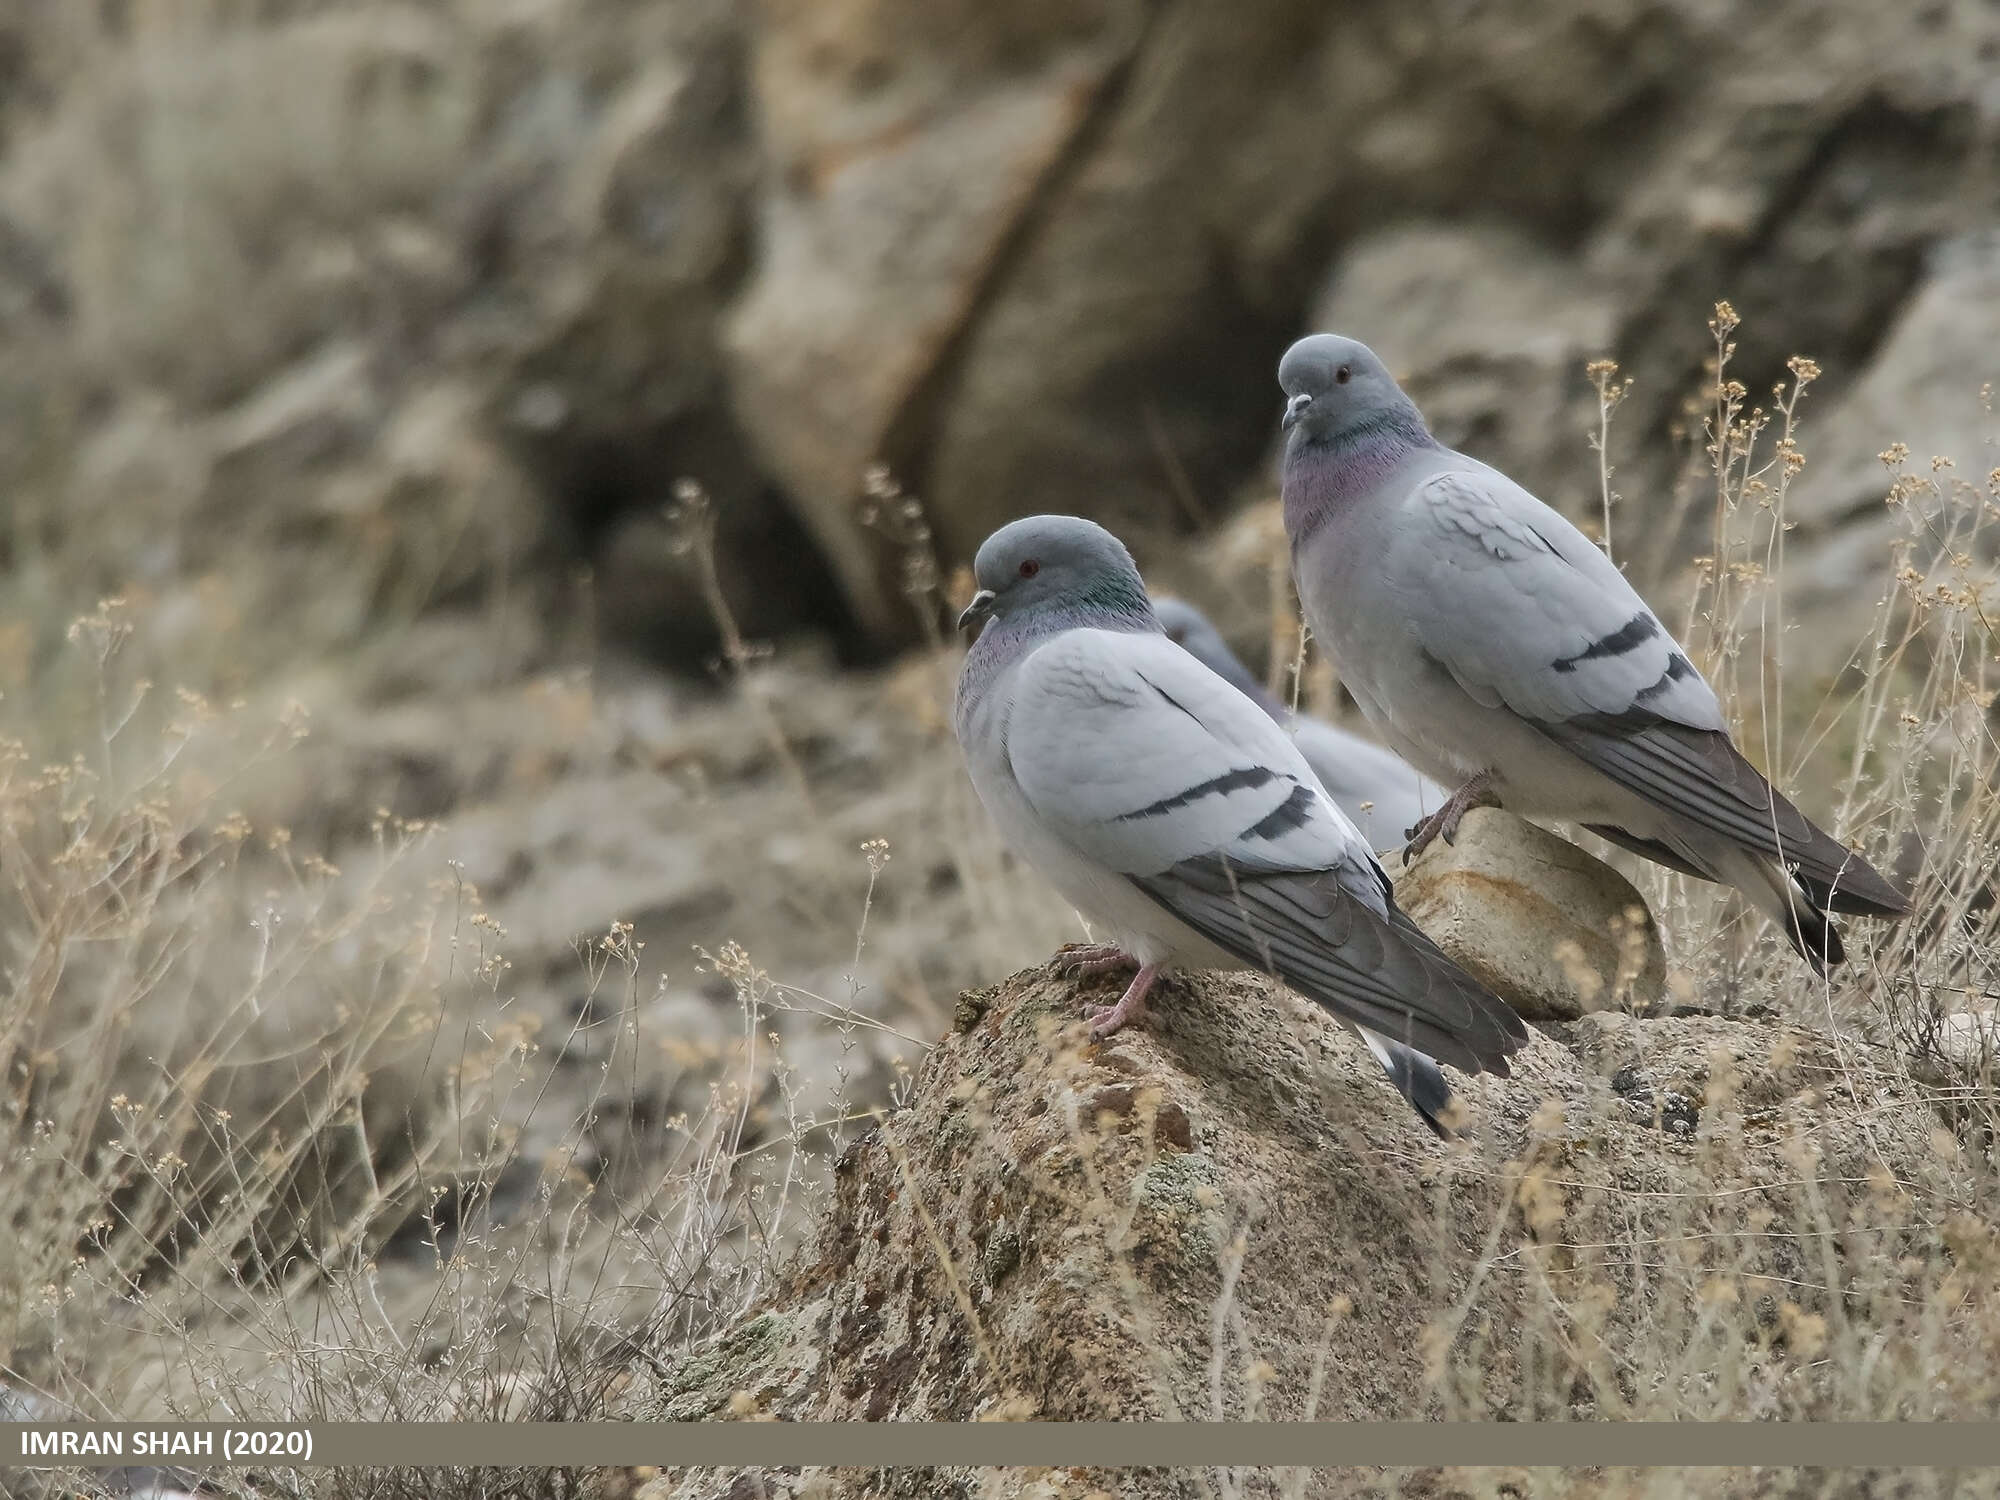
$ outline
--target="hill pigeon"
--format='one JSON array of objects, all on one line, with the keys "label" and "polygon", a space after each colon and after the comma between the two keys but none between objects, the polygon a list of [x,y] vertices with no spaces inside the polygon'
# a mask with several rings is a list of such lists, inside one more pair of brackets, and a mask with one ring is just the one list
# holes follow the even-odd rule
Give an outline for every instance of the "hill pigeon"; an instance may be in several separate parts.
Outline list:
[{"label": "hill pigeon", "polygon": [[1845,957],[1829,912],[1891,917],[1908,914],[1908,898],[1862,859],[1809,821],[1733,746],[1716,694],[1610,559],[1567,521],[1503,474],[1440,443],[1372,350],[1353,340],[1325,333],[1295,342],[1278,368],[1286,399],[1283,504],[1298,589],[1308,620],[1371,724],[1409,761],[1457,790],[1412,834],[1407,859],[1439,835],[1450,841],[1464,812],[1476,805],[1502,805],[1523,816],[1568,819],[1672,869],[1734,886],[1778,922],[1799,952],[1821,972]]},{"label": "hill pigeon", "polygon": [[1155,612],[1166,635],[1247,696],[1278,723],[1286,727],[1325,790],[1376,850],[1386,848],[1445,801],[1446,792],[1393,753],[1373,742],[1306,715],[1294,713],[1264,688],[1233,652],[1212,623],[1194,606],[1178,599],[1154,597]]},{"label": "hill pigeon", "polygon": [[1434,1061],[1503,1074],[1527,1032],[1510,1008],[1449,961],[1394,904],[1389,881],[1360,835],[1327,797],[1294,743],[1257,705],[1165,637],[1130,554],[1107,530],[1077,517],[1035,516],[1011,523],[985,540],[974,561],[977,591],[958,624],[983,625],[959,675],[954,721],[973,785],[1006,842],[1114,941],[1067,955],[1070,966],[1090,972],[1137,970],[1118,1004],[1092,1012],[1094,1034],[1106,1037],[1141,1015],[1148,991],[1167,967],[1254,968],[1275,975],[1356,1029],[1404,1096],[1440,1134],[1450,1093]]}]

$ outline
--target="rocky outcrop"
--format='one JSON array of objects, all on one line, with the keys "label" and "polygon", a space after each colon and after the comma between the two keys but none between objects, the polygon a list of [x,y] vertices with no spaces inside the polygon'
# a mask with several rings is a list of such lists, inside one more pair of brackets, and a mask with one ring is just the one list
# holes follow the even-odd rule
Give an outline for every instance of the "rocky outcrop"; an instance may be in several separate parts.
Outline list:
[{"label": "rocky outcrop", "polygon": [[[1872,603],[1881,593],[1889,558],[1906,546],[1910,564],[1926,572],[1939,567],[1939,581],[1963,588],[1968,576],[1951,559],[1973,557],[1982,571],[1996,555],[1992,542],[1967,523],[1994,492],[2000,436],[1993,409],[1996,369],[1991,351],[2000,347],[2000,233],[1982,229],[1939,244],[1926,257],[1924,273],[1891,324],[1865,372],[1812,424],[1813,456],[1787,510],[1799,527],[1788,549],[1793,605],[1810,618],[1839,618],[1858,596]],[[1858,622],[1843,633],[1795,632],[1787,647],[1793,658],[1822,673],[1838,668],[1858,637]]]},{"label": "rocky outcrop", "polygon": [[[1309,322],[1333,322],[1378,344],[1455,442],[1505,466],[1579,519],[1597,512],[1587,360],[1612,354],[1637,381],[1612,441],[1631,535],[1665,547],[1713,300],[1729,295],[1746,317],[1734,371],[1759,400],[1794,352],[1820,361],[1830,450],[1797,499],[1830,610],[1881,543],[1871,456],[1901,438],[1922,461],[1946,444],[1974,475],[1994,294],[1976,227],[2000,200],[1986,90],[2000,34],[1989,7],[1713,6],[1700,0],[1477,7],[1258,0],[1246,10],[1120,0],[1001,7],[880,0],[740,5],[526,4],[371,5],[166,28],[122,9],[87,27],[30,14],[1,23],[0,300],[0,484],[49,530],[117,512],[140,522],[93,533],[98,557],[125,574],[166,571],[165,531],[193,567],[234,568],[238,542],[271,556],[342,550],[402,607],[452,605],[501,568],[536,581],[590,565],[593,605],[611,637],[699,665],[715,633],[657,514],[682,475],[714,495],[723,588],[754,633],[814,623],[882,643],[914,635],[888,550],[853,515],[863,466],[884,459],[927,505],[940,555],[959,562],[991,527],[1032,507],[1098,515],[1160,557],[1159,537],[1216,521],[1269,453],[1277,352]],[[453,455],[409,476],[407,408]],[[326,610],[336,633],[377,599]]]},{"label": "rocky outcrop", "polygon": [[306,636],[350,638],[371,607],[401,612],[462,604],[468,592],[522,589],[590,562],[604,575],[593,600],[623,639],[684,651],[714,626],[663,544],[636,568],[630,514],[656,516],[681,474],[701,478],[717,502],[723,579],[746,622],[762,630],[838,615],[781,494],[751,459],[724,400],[718,326],[747,262],[757,161],[736,8],[722,4],[531,4],[317,10],[256,24],[156,28],[140,17],[30,38],[38,61],[67,47],[69,72],[19,119],[0,164],[0,309],[10,353],[0,364],[0,479],[61,538],[88,535],[98,564],[127,578],[189,569],[284,575],[273,594],[291,600],[354,584],[365,597],[317,613]]},{"label": "rocky outcrop", "polygon": [[1115,71],[1136,40],[1139,7],[1128,0],[1056,8],[912,3],[907,0],[796,1],[767,7],[751,52],[767,162],[760,199],[761,253],[757,273],[731,315],[728,340],[737,417],[805,517],[858,609],[875,629],[908,628],[881,577],[880,548],[856,523],[863,471],[875,459],[903,459],[900,426],[924,425],[937,414],[921,411],[989,285],[1094,117]]},{"label": "rocky outcrop", "polygon": [[[1091,1045],[1077,1019],[1083,993],[1044,969],[962,996],[953,1028],[933,1049],[909,1098],[839,1160],[836,1201],[785,1289],[728,1334],[666,1371],[657,1394],[661,1414],[683,1418],[954,1420],[1643,1415],[1660,1368],[1731,1370],[1788,1406],[1832,1374],[1812,1356],[1837,1329],[1902,1345],[1915,1329],[1861,1290],[1920,1228],[1897,1207],[1936,1183],[1935,1116],[1834,1035],[1707,1017],[1644,1020],[1609,1011],[1536,1034],[1508,1079],[1467,1080],[1468,1140],[1441,1144],[1403,1107],[1361,1045],[1322,1012],[1252,975],[1176,978],[1148,1030]],[[952,1476],[845,1477],[768,1475],[771,1495],[941,1494]],[[1823,1236],[1876,1248],[1837,1296],[1824,1285]],[[1126,1474],[1094,1482],[1125,1497],[1195,1494],[1192,1478]],[[655,1483],[654,1500],[720,1492],[725,1482],[685,1475]]]},{"label": "rocky outcrop", "polygon": [[1096,127],[1046,193],[1023,211],[1014,253],[986,277],[932,398],[934,421],[910,439],[908,484],[930,500],[947,554],[958,557],[1023,506],[1084,511],[1141,536],[1213,516],[1271,439],[1274,356],[1308,316],[1337,315],[1409,373],[1454,435],[1580,513],[1597,486],[1584,438],[1594,406],[1583,363],[1613,354],[1639,382],[1620,429],[1625,494],[1657,526],[1683,450],[1670,441],[1707,351],[1702,319],[1716,295],[1732,295],[1749,314],[1736,373],[1761,393],[1796,351],[1851,379],[1919,279],[1926,248],[1961,231],[1964,202],[1994,203],[2000,184],[1980,146],[1979,49],[1996,45],[1991,19],[1944,11],[1921,37],[1897,19],[1786,6],[1745,14],[1682,3],[1566,8],[1490,6],[1471,16],[1383,6],[1326,10],[1272,0],[1243,14],[1168,5],[1154,13]]}]

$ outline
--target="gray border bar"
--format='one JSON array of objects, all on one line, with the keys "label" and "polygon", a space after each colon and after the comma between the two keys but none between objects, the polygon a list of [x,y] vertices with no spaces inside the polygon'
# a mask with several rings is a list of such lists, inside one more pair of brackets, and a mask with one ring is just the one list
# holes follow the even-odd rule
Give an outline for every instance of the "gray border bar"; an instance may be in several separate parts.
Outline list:
[{"label": "gray border bar", "polygon": [[[233,1425],[208,1423],[0,1424],[0,1467],[106,1468],[145,1465],[203,1468],[223,1465],[223,1454],[245,1453],[245,1434],[261,1434],[256,1446],[298,1452],[305,1436],[311,1456],[241,1457],[234,1462],[254,1467],[399,1466],[730,1467],[1085,1466],[1098,1468],[1241,1466],[1875,1467],[2000,1467],[2000,1422],[1954,1423],[1114,1423],[813,1423],[717,1421],[667,1424],[607,1423]],[[122,1455],[25,1457],[23,1434],[66,1431],[124,1436]],[[135,1436],[142,1434],[208,1434],[205,1451],[135,1453]]]}]

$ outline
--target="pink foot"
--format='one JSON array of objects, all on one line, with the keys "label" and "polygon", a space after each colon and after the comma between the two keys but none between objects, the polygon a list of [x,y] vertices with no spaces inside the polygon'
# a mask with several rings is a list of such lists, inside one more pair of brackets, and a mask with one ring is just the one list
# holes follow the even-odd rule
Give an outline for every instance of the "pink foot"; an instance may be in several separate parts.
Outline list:
[{"label": "pink foot", "polygon": [[1142,1020],[1146,1013],[1146,997],[1161,972],[1161,965],[1154,964],[1140,967],[1117,1005],[1108,1007],[1095,1006],[1086,1008],[1085,1017],[1090,1020],[1093,1039],[1107,1039],[1126,1026]]},{"label": "pink foot", "polygon": [[1104,944],[1082,945],[1065,946],[1052,960],[1059,972],[1071,977],[1088,976],[1115,971],[1130,971],[1140,967],[1138,960],[1114,945]]},{"label": "pink foot", "polygon": [[1407,865],[1439,837],[1452,846],[1463,817],[1475,807],[1497,807],[1501,804],[1492,789],[1490,773],[1480,772],[1470,778],[1447,798],[1442,806],[1406,832],[1407,843],[1402,862]]}]

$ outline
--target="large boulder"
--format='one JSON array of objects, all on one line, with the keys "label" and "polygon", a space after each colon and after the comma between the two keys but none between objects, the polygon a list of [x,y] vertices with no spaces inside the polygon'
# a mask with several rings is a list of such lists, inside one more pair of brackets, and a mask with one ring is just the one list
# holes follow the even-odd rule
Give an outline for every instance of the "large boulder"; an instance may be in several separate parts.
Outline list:
[{"label": "large boulder", "polygon": [[767,158],[760,204],[762,240],[758,269],[731,315],[728,340],[737,417],[801,511],[865,621],[878,630],[910,628],[881,582],[884,548],[857,523],[864,469],[877,459],[906,460],[899,424],[938,418],[924,406],[1042,194],[1097,111],[1113,69],[1133,44],[1139,8],[1125,0],[1066,6],[941,5],[920,0],[789,0],[764,7],[751,55]]},{"label": "large boulder", "polygon": [[[1852,1412],[1873,1401],[1841,1372],[1868,1347],[1895,1365],[1929,1346],[1898,1256],[1959,1210],[1936,1117],[1907,1084],[1871,1070],[1845,1038],[1787,1026],[1703,1017],[1645,1020],[1610,1011],[1534,1035],[1508,1079],[1467,1080],[1468,1140],[1446,1145],[1425,1132],[1357,1041],[1323,1012],[1253,975],[1176,978],[1148,1028],[1092,1045],[1078,1019],[1083,992],[1044,969],[962,996],[953,1029],[932,1049],[909,1098],[839,1160],[834,1205],[784,1288],[734,1329],[663,1373],[654,1400],[665,1417],[843,1420],[1538,1417],[1640,1417],[1689,1399],[1683,1377],[1761,1391],[1771,1414]],[[764,1473],[769,1495],[933,1495],[970,1476],[904,1473],[890,1480],[827,1472],[810,1478]],[[1194,1495],[1193,1476],[1083,1476],[1050,1494]],[[655,1500],[721,1492],[727,1480],[687,1473],[655,1482]],[[1310,1492],[1351,1494],[1357,1481],[1334,1474]],[[989,1493],[1038,1494],[1019,1473]],[[1965,1221],[1943,1231],[1970,1246],[1982,1234]]]},{"label": "large boulder", "polygon": [[[461,603],[470,587],[504,593],[592,562],[603,582],[593,595],[617,637],[690,655],[717,634],[706,603],[658,534],[632,531],[633,514],[656,518],[682,475],[703,480],[716,504],[717,566],[743,625],[760,632],[841,614],[782,495],[753,461],[724,401],[718,327],[747,261],[757,157],[736,7],[707,0],[666,7],[598,0],[583,6],[535,1],[505,7],[374,4],[245,24],[161,28],[108,22],[14,131],[0,165],[1,482],[61,542],[87,536],[93,561],[115,579],[211,569],[256,581],[273,572],[277,599],[352,594],[297,640],[354,634],[357,617]],[[52,66],[61,38],[35,31],[35,70]]]}]

